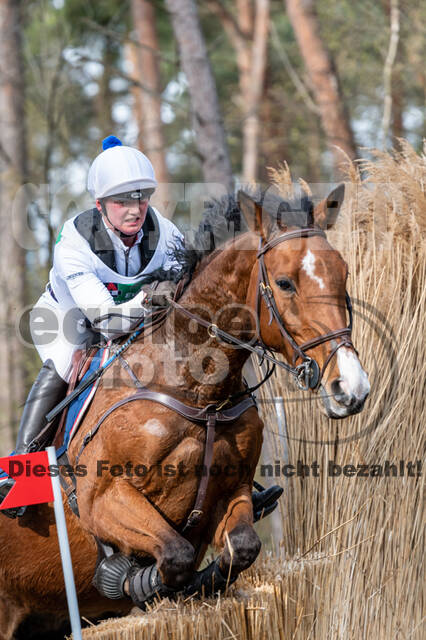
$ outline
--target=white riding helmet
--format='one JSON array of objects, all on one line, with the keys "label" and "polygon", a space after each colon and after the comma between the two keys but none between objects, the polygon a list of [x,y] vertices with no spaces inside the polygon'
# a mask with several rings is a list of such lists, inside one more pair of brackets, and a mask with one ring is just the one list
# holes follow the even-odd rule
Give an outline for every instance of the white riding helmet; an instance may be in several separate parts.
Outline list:
[{"label": "white riding helmet", "polygon": [[146,189],[156,189],[157,183],[153,167],[150,161],[142,152],[135,148],[122,145],[121,141],[114,136],[109,136],[103,140],[103,151],[93,160],[88,173],[87,188],[93,198],[98,199],[121,193]]}]

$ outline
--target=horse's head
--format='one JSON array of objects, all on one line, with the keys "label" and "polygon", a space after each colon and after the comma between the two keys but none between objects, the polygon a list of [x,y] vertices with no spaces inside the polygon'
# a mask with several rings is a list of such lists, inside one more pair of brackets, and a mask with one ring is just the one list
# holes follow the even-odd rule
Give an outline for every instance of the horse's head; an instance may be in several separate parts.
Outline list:
[{"label": "horse's head", "polygon": [[[351,339],[351,304],[346,291],[347,265],[340,255],[327,241],[324,230],[331,227],[336,220],[344,195],[344,185],[341,185],[315,208],[309,198],[302,199],[297,207],[266,192],[261,202],[240,191],[239,204],[251,231],[259,235],[259,252],[251,276],[247,302],[259,315],[260,340],[268,347],[282,354],[293,367],[306,363],[306,372],[310,374],[310,388],[320,391],[327,416],[334,418],[342,418],[361,411],[370,390],[368,378],[361,365]],[[309,357],[314,361],[309,366]]]}]

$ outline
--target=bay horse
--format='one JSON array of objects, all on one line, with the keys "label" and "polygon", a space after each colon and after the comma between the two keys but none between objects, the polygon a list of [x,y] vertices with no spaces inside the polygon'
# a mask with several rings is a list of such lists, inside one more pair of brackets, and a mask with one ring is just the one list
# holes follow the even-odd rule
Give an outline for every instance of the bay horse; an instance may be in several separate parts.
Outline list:
[{"label": "bay horse", "polygon": [[[193,509],[205,469],[206,430],[204,424],[187,418],[164,403],[146,398],[124,403],[134,392],[135,381],[145,389],[170,396],[187,407],[213,407],[215,415],[225,415],[246,392],[241,372],[250,352],[237,343],[262,346],[264,355],[281,354],[299,383],[322,396],[324,412],[332,418],[342,418],[361,411],[369,391],[368,379],[358,359],[347,325],[346,263],[326,240],[325,231],[334,223],[343,200],[344,186],[340,186],[314,208],[309,198],[296,205],[265,193],[258,198],[240,191],[238,201],[216,202],[207,210],[197,235],[201,250],[186,248],[181,258],[192,278],[162,326],[148,339],[134,341],[113,373],[104,376],[87,415],[70,445],[68,455],[76,476],[79,518],[74,515],[64,497],[70,543],[81,615],[91,619],[128,613],[142,591],[147,569],[156,568],[157,582],[172,593],[191,584],[209,543],[220,553],[208,576],[231,581],[254,561],[262,545],[253,527],[252,485],[261,450],[263,424],[252,401],[231,423],[217,422],[211,449],[210,473],[200,509]],[[40,505],[29,508],[23,517],[14,521],[0,518],[0,640],[29,637],[41,628],[46,633],[67,620],[67,608],[52,505]],[[100,580],[103,594],[108,594],[108,578],[120,581],[121,592],[101,596],[91,582],[98,567],[107,567]],[[100,563],[97,540],[112,551],[112,565]],[[195,526],[187,527],[188,514],[197,515]],[[78,475],[77,461],[87,472]]]}]

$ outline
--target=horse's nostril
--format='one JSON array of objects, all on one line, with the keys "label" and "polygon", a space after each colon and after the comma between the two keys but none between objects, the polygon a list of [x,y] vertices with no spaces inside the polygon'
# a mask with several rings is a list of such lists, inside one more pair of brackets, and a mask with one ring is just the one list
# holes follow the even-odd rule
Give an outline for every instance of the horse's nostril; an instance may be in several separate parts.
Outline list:
[{"label": "horse's nostril", "polygon": [[340,383],[341,383],[341,379],[336,379],[332,381],[331,386],[331,390],[333,395],[336,396],[345,395]]},{"label": "horse's nostril", "polygon": [[338,403],[347,407],[353,407],[357,402],[356,396],[350,393],[348,394],[344,388],[341,379],[337,379],[332,381],[331,386],[331,390],[334,398]]}]

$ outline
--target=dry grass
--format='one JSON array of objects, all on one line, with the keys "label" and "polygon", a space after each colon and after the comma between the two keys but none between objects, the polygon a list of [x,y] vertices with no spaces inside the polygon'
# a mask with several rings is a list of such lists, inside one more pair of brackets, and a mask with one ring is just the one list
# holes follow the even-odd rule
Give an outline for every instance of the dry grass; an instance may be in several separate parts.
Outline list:
[{"label": "dry grass", "polygon": [[[424,461],[424,426],[426,411],[426,246],[425,158],[417,156],[408,144],[402,141],[402,152],[393,155],[375,152],[375,160],[361,167],[368,177],[360,178],[352,167],[350,171],[350,191],[339,227],[329,234],[332,241],[343,253],[351,271],[349,290],[355,301],[355,328],[354,339],[372,383],[372,393],[363,414],[338,423],[321,416],[316,401],[301,401],[300,393],[289,387],[287,379],[276,377],[263,392],[263,411],[269,436],[274,436],[276,445],[284,444],[277,431],[274,411],[268,398],[281,395],[285,398],[288,423],[286,446],[289,462],[319,463],[319,477],[278,479],[285,488],[281,509],[283,534],[279,556],[264,556],[249,573],[240,578],[230,594],[216,601],[179,603],[163,602],[146,615],[107,622],[83,632],[84,638],[102,640],[215,638],[308,640],[379,638],[423,639],[424,592],[423,587],[424,519],[423,476],[408,477],[406,465],[403,477],[333,478],[327,476],[327,464],[332,460],[340,464],[376,464]],[[284,176],[284,190],[288,189],[288,179]]]}]

